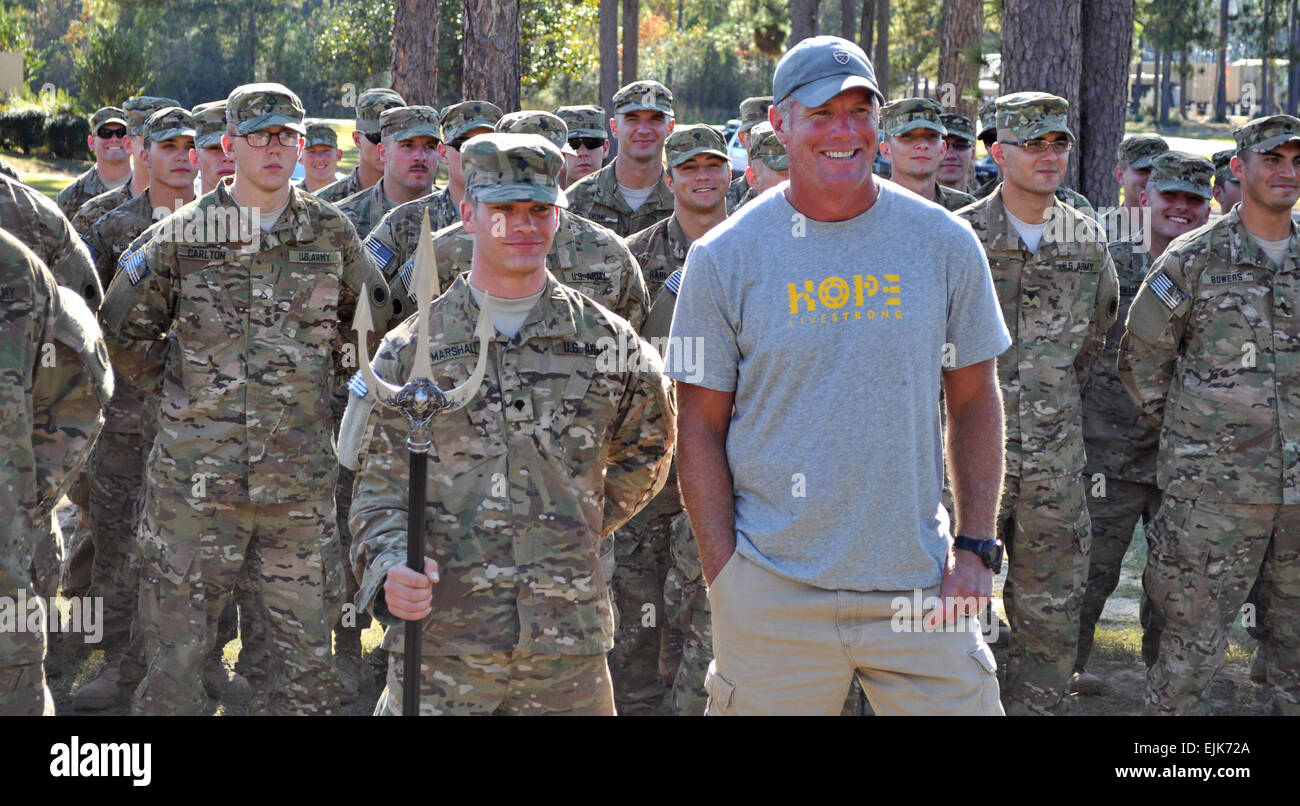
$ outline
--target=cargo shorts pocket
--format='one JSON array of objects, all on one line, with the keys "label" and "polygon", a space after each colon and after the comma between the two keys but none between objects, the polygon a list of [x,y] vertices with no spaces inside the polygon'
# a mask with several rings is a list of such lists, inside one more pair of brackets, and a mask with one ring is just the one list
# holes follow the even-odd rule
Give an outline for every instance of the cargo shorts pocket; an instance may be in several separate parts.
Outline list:
[{"label": "cargo shorts pocket", "polygon": [[716,716],[731,715],[731,705],[736,687],[734,683],[717,672],[717,660],[715,659],[710,662],[704,681],[704,687],[708,697],[705,712],[705,716]]}]

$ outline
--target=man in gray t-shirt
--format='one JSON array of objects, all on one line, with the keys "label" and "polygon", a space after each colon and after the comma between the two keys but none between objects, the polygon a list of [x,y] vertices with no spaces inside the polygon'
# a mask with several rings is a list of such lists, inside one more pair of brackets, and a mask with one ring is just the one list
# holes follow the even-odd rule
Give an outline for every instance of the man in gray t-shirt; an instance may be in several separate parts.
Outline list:
[{"label": "man in gray t-shirt", "polygon": [[[837,713],[856,672],[876,713],[1001,713],[992,657],[976,626],[975,613],[991,593],[992,570],[1002,559],[993,537],[1002,470],[1002,422],[994,359],[1010,345],[981,247],[971,230],[939,207],[871,177],[880,105],[872,68],[861,48],[837,37],[813,37],[789,50],[775,71],[772,124],[790,156],[790,181],[761,196],[696,242],[687,259],[668,347],[667,373],[679,382],[679,480],[709,586],[716,656],[706,680],[710,713]],[[938,400],[942,388],[947,404],[949,471],[956,497],[956,530],[939,502],[944,470]],[[920,619],[945,599],[942,622]]]}]

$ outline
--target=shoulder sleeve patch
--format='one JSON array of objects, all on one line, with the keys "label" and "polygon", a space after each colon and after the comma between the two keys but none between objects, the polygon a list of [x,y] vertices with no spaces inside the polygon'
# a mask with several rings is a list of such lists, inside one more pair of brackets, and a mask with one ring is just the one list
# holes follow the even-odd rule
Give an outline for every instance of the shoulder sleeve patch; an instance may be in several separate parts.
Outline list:
[{"label": "shoulder sleeve patch", "polygon": [[665,282],[665,286],[674,294],[678,294],[683,274],[682,269],[677,269],[669,276]]},{"label": "shoulder sleeve patch", "polygon": [[138,249],[123,253],[119,261],[119,270],[125,272],[132,286],[136,285],[145,277],[149,275],[150,271],[145,261],[144,254]]},{"label": "shoulder sleeve patch", "polygon": [[375,262],[377,267],[383,270],[396,254],[379,240],[373,237],[369,237],[364,243],[365,248]]},{"label": "shoulder sleeve patch", "polygon": [[1188,299],[1188,295],[1174,283],[1172,279],[1162,270],[1151,276],[1149,284],[1152,291],[1171,311],[1175,310],[1184,300]]}]

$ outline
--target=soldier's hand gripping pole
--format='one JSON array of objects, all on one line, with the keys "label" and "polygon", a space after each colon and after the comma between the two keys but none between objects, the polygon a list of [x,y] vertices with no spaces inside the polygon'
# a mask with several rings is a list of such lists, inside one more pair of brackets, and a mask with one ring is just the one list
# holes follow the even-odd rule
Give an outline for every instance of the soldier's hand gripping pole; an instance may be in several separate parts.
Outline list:
[{"label": "soldier's hand gripping pole", "polygon": [[[428,215],[426,210],[414,259],[414,281],[418,306],[416,355],[411,375],[400,388],[378,377],[371,366],[366,342],[373,325],[368,308],[366,290],[363,285],[354,325],[358,338],[358,352],[365,398],[401,412],[408,424],[409,477],[407,551],[407,566],[418,573],[424,574],[424,544],[428,454],[432,444],[431,426],[434,416],[464,407],[478,391],[485,372],[489,341],[494,330],[485,304],[480,311],[476,332],[479,339],[479,355],[474,371],[463,384],[445,392],[434,383],[430,355],[430,307],[438,281],[436,263]],[[420,681],[421,621],[412,620],[405,623],[403,716],[418,716]]]}]

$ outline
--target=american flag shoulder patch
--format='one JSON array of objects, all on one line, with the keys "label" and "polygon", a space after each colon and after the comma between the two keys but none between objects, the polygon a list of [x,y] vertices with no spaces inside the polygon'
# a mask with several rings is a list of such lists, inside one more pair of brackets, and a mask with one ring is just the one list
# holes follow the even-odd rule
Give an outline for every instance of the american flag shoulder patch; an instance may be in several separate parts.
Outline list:
[{"label": "american flag shoulder patch", "polygon": [[350,379],[347,384],[349,391],[357,397],[364,399],[368,393],[368,389],[365,383],[361,372],[357,371]]},{"label": "american flag shoulder patch", "polygon": [[1176,309],[1189,296],[1173,282],[1163,270],[1153,275],[1149,284],[1152,291],[1170,310]]},{"label": "american flag shoulder patch", "polygon": [[674,294],[678,294],[683,274],[681,269],[677,269],[669,276],[665,282],[665,286]]},{"label": "american flag shoulder patch", "polygon": [[122,254],[119,260],[119,270],[125,272],[132,286],[137,285],[142,279],[150,274],[150,269],[146,264],[144,254],[139,250],[128,250]]},{"label": "american flag shoulder patch", "polygon": [[408,291],[409,298],[413,301],[418,301],[412,284],[414,260],[414,255],[399,269],[398,275],[404,286]]},{"label": "american flag shoulder patch", "polygon": [[382,269],[387,266],[390,260],[394,257],[395,253],[384,244],[374,237],[370,237],[364,242],[364,246],[375,262],[377,267]]}]

